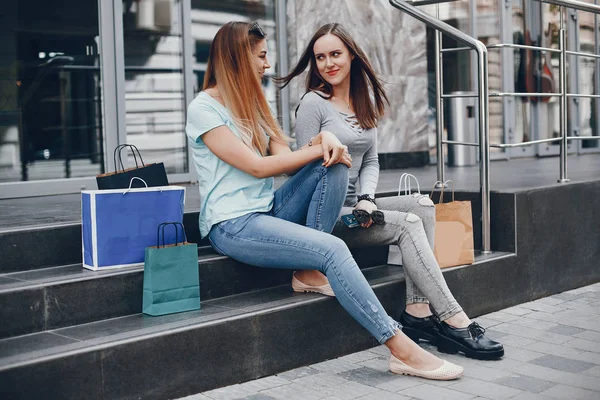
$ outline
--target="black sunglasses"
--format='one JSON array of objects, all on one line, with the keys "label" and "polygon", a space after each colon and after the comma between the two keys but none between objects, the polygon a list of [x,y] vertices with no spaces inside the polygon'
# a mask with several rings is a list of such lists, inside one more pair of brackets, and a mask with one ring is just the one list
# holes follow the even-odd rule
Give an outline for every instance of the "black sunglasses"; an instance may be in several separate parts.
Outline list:
[{"label": "black sunglasses", "polygon": [[266,36],[266,34],[258,23],[259,22],[254,22],[249,30],[249,33],[255,34],[255,35],[260,37],[261,38],[265,38]]},{"label": "black sunglasses", "polygon": [[385,219],[383,211],[375,210],[370,215],[367,211],[358,209],[351,212],[358,222],[362,224],[367,223],[372,219],[373,223],[380,225],[385,224]]}]

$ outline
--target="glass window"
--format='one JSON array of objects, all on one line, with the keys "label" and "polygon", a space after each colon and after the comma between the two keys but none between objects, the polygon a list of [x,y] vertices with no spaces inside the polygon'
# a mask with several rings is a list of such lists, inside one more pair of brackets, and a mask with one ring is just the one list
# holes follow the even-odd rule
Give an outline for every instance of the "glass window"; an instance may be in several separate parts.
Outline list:
[{"label": "glass window", "polygon": [[[135,144],[139,149],[145,163],[163,162],[169,174],[188,172],[187,143],[184,131],[186,105],[184,101],[181,8],[183,3],[179,0],[123,0],[123,33],[125,69],[125,98],[127,143]],[[130,162],[134,161],[130,154]]]},{"label": "glass window", "polygon": [[272,67],[266,72],[262,82],[265,93],[273,112],[277,114],[277,88],[271,79],[277,72],[276,62],[277,58],[275,32],[275,9],[273,0],[192,0],[191,24],[192,38],[195,42],[194,70],[197,80],[195,84],[196,92],[201,91],[211,43],[219,28],[224,24],[231,21],[258,21],[267,34],[268,58]]},{"label": "glass window", "polygon": [[0,182],[7,182],[91,176],[104,172],[99,56],[98,1],[64,0],[56,3],[43,0],[20,0],[3,2],[0,12],[0,40],[2,47],[0,54]]}]

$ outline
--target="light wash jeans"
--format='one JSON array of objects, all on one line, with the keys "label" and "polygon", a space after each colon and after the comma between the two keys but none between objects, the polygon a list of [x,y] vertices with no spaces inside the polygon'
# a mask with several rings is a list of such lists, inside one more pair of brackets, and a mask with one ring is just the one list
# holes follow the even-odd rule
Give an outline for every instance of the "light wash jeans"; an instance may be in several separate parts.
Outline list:
[{"label": "light wash jeans", "polygon": [[382,344],[396,334],[400,324],[389,317],[372,290],[343,241],[330,234],[338,218],[346,193],[348,178],[348,167],[339,164],[326,168],[321,165],[322,161],[316,161],[306,166],[289,179],[275,192],[273,209],[268,213],[253,213],[219,223],[210,230],[209,239],[215,250],[238,261],[255,266],[296,270],[318,270],[326,275],[340,304]]},{"label": "light wash jeans", "polygon": [[[433,203],[427,195],[415,194],[411,195],[386,197],[376,199],[377,208],[384,212],[386,224],[380,225],[373,224],[367,229],[359,227],[349,229],[342,221],[338,221],[332,233],[343,240],[350,248],[393,244],[399,246],[402,255],[403,267],[405,273],[407,304],[416,303],[430,303],[437,316],[443,321],[459,313],[462,309],[450,291],[447,285],[433,252],[435,224],[435,208]],[[341,214],[352,213],[352,208],[344,207]]]}]

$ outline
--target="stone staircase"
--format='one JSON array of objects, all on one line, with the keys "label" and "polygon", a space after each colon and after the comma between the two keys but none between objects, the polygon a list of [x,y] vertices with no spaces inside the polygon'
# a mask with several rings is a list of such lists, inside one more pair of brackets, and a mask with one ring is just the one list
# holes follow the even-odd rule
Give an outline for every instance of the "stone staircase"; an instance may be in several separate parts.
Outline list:
[{"label": "stone staircase", "polygon": [[[95,272],[81,268],[81,227],[79,223],[8,230],[0,233],[0,391],[5,399],[156,399],[175,398],[276,373],[376,346],[374,339],[340,307],[335,299],[315,294],[294,294],[290,287],[291,272],[251,267],[217,254],[198,236],[198,211],[186,213],[184,219],[189,241],[199,243],[198,263],[201,283],[202,310],[157,317],[141,315],[143,267]],[[492,254],[477,254],[474,265],[444,269],[446,280],[463,307],[473,316],[600,280],[600,273],[594,265],[600,257],[599,210],[593,210],[582,220],[574,208],[565,208],[569,198],[599,198],[600,182],[590,182],[521,192],[492,194]],[[386,265],[387,247],[353,249],[356,260],[385,308],[397,319],[404,306],[405,289],[402,267]],[[472,200],[475,223],[479,218],[478,193],[456,192],[457,199]],[[476,249],[482,237],[475,224]],[[574,239],[580,243],[574,248],[566,248]]]}]

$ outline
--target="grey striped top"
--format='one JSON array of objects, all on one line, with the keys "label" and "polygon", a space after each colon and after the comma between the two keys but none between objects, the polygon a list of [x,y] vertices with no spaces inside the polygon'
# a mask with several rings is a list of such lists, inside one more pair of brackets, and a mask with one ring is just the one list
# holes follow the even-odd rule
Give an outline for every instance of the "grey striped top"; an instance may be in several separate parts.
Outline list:
[{"label": "grey striped top", "polygon": [[379,176],[379,167],[377,147],[377,129],[362,129],[358,123],[355,116],[339,112],[330,102],[314,92],[309,92],[303,97],[297,112],[295,131],[298,147],[305,145],[311,137],[315,136],[322,130],[333,132],[343,144],[347,146],[352,159],[352,167],[349,172],[349,184],[345,206],[355,206],[357,194],[369,194],[374,197]]}]

